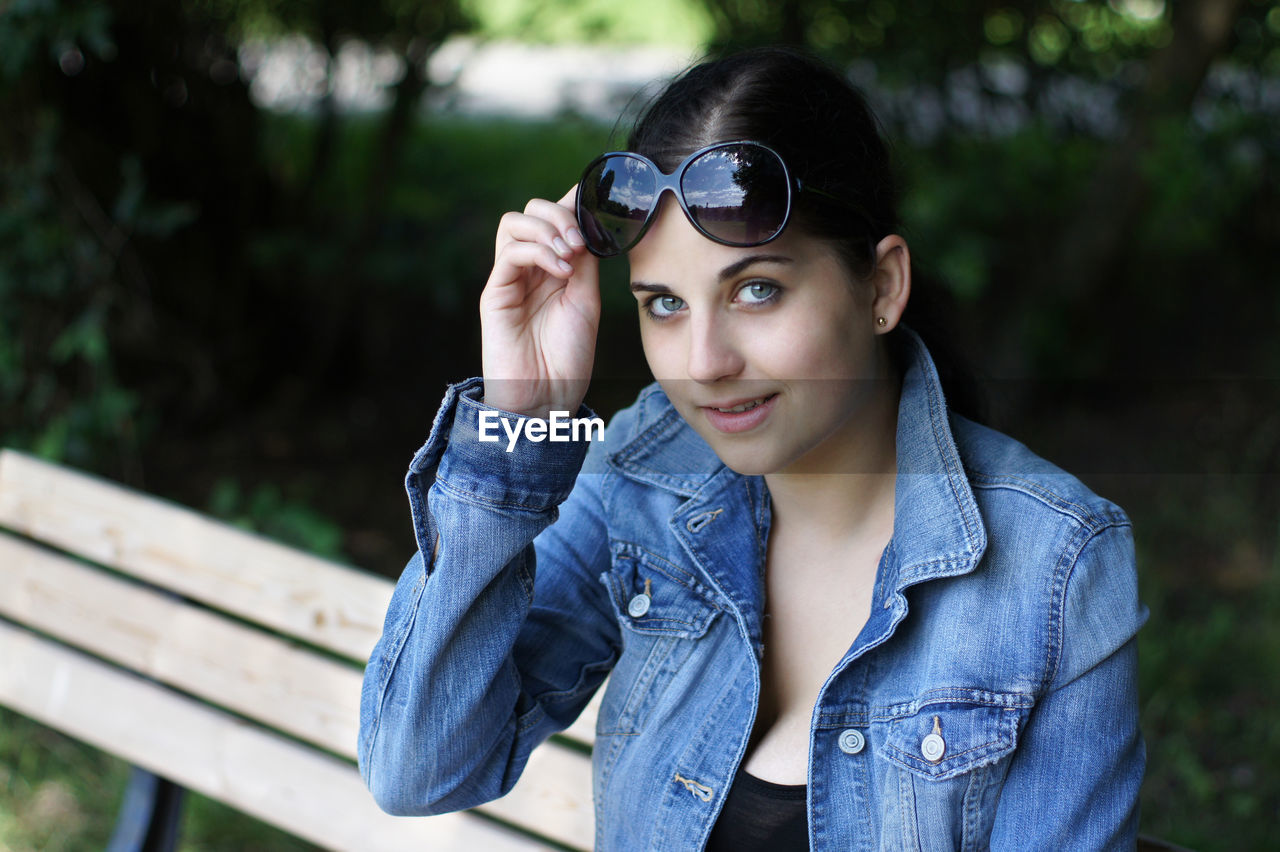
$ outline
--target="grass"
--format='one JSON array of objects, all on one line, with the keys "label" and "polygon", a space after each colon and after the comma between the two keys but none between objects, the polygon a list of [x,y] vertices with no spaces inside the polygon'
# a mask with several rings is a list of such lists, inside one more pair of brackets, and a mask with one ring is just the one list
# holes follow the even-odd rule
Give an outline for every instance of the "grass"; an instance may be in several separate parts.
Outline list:
[{"label": "grass", "polygon": [[[0,706],[0,850],[7,852],[73,852],[104,848],[110,838],[131,768],[123,761]],[[187,793],[179,835],[178,852],[307,852],[318,848],[278,829],[199,794]]]}]

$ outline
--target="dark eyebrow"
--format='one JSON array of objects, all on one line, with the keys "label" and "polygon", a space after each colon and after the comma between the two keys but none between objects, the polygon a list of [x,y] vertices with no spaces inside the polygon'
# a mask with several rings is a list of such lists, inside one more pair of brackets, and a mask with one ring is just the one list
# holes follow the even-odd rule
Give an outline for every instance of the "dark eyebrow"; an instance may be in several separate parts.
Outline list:
[{"label": "dark eyebrow", "polygon": [[[734,278],[751,266],[760,263],[789,264],[793,262],[793,258],[783,255],[760,254],[746,257],[723,268],[718,275],[719,280],[723,281]],[[629,285],[632,293],[647,292],[662,294],[670,294],[674,291],[666,285],[641,281],[634,281]]]},{"label": "dark eyebrow", "polygon": [[648,292],[663,294],[670,294],[673,292],[670,287],[661,284],[638,281],[634,281],[630,283],[630,289],[631,293]]},{"label": "dark eyebrow", "polygon": [[754,264],[761,263],[789,264],[793,262],[793,258],[783,255],[758,254],[749,256],[724,267],[719,274],[720,282],[735,277]]}]

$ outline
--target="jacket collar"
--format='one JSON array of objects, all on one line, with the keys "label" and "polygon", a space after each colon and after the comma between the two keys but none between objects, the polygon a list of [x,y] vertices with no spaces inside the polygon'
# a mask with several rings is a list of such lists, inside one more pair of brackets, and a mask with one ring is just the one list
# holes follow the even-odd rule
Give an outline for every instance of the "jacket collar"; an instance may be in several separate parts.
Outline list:
[{"label": "jacket collar", "polygon": [[898,474],[895,492],[895,522],[891,550],[899,573],[893,585],[899,589],[923,580],[966,573],[976,566],[987,546],[987,535],[952,433],[948,412],[936,368],[923,342],[912,330],[902,328],[902,350],[904,370],[896,437]]},{"label": "jacket collar", "polygon": [[[903,376],[896,437],[898,474],[895,497],[895,525],[888,566],[897,573],[887,577],[889,587],[900,589],[923,580],[966,573],[976,566],[986,548],[986,533],[954,439],[938,373],[924,343],[912,330],[901,328]],[[656,382],[640,393],[637,434],[609,458],[610,465],[627,478],[690,498],[708,496],[706,489],[721,491],[735,477],[761,481],[747,484],[752,492],[765,490],[761,477],[743,477],[728,470],[701,437],[680,417]]]}]

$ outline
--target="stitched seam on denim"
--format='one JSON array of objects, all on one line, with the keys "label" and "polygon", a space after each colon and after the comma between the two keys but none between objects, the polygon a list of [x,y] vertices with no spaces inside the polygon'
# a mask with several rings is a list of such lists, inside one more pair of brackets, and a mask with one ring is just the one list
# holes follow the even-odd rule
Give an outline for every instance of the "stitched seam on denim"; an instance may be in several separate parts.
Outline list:
[{"label": "stitched seam on denim", "polygon": [[969,779],[962,802],[961,848],[961,852],[975,852],[982,846],[977,838],[981,817],[979,807],[985,785],[979,783],[980,778],[987,780],[986,773],[975,772],[969,773]]},{"label": "stitched seam on denim", "polygon": [[[1065,548],[1054,573],[1054,586],[1051,593],[1049,634],[1050,640],[1046,649],[1045,674],[1041,686],[1041,692],[1047,692],[1056,678],[1063,654],[1065,607],[1071,579],[1082,555],[1087,546],[1104,533],[1112,529],[1131,527],[1131,523],[1118,521],[1093,528],[1083,527],[1077,532],[1078,545]],[[1062,566],[1069,554],[1070,566]]]},{"label": "stitched seam on denim", "polygon": [[531,505],[527,503],[511,501],[489,499],[469,491],[463,490],[451,484],[447,479],[437,476],[435,482],[452,497],[467,504],[483,507],[490,507],[519,510],[524,513],[532,515],[542,514],[556,506],[560,501],[553,496],[543,505]]},{"label": "stitched seam on denim", "polygon": [[519,736],[525,734],[545,718],[545,712],[543,708],[535,702],[534,706],[529,709],[525,714],[517,719],[517,732]]},{"label": "stitched seam on denim", "polygon": [[[617,558],[634,559],[645,564],[649,564],[652,568],[678,584],[692,590],[697,588],[696,578],[693,574],[639,544],[621,539],[615,539],[612,547]],[[682,576],[676,576],[673,572],[676,572]]]},{"label": "stitched seam on denim", "polygon": [[[688,427],[668,401],[666,410],[655,421],[620,450],[609,457],[608,461],[622,474],[634,477],[642,475],[657,480],[654,484],[673,489],[685,496],[692,496],[702,487],[694,480],[679,477],[639,462],[636,457],[656,444],[665,444],[669,439],[669,433]],[[718,462],[707,475],[715,475],[725,466]]]},{"label": "stitched seam on denim", "polygon": [[[1005,693],[1018,698],[1014,701],[1002,701],[998,698],[970,697],[941,698],[917,702],[908,702],[872,709],[869,715],[870,722],[891,722],[917,716],[927,712],[929,708],[940,704],[961,705],[968,707],[978,707],[1009,711],[1027,710],[1035,705],[1035,695],[1023,693]],[[989,693],[994,697],[1000,694]]]},{"label": "stitched seam on denim", "polygon": [[628,477],[641,483],[652,485],[666,489],[685,497],[693,496],[698,490],[698,484],[679,479],[667,473],[653,469],[641,467],[637,465],[635,470],[625,471],[623,475],[633,474]]},{"label": "stitched seam on denim", "polygon": [[1052,509],[1087,525],[1103,522],[1127,523],[1128,519],[1123,513],[1112,510],[1099,511],[1079,502],[1067,499],[1037,482],[1012,475],[995,476],[982,474],[977,474],[971,477],[971,485],[982,490],[1006,490],[1024,494],[1035,499]]},{"label": "stitched seam on denim", "polygon": [[768,503],[767,497],[762,496],[757,506],[749,481],[746,485],[748,502],[752,509],[752,514],[755,519],[754,530],[757,547],[757,552],[760,556],[762,568],[767,560],[767,539],[764,533],[766,507]]},{"label": "stitched seam on denim", "polygon": [[903,756],[904,760],[900,761],[909,767],[940,770],[937,774],[954,771],[957,767],[950,764],[968,754],[980,751],[990,752],[1001,749],[1009,750],[1013,748],[1013,743],[1005,738],[1003,734],[997,733],[998,738],[971,747],[959,752],[949,753],[941,760],[936,762],[930,762],[918,756],[912,751],[906,751],[891,743],[885,743],[885,750],[890,751]]},{"label": "stitched seam on denim", "polygon": [[588,682],[587,675],[601,670],[609,671],[616,662],[618,656],[617,652],[611,652],[609,656],[602,660],[584,664],[579,669],[578,679],[573,687],[563,690],[545,692],[536,696],[535,700],[544,704],[557,704],[574,700],[587,693],[593,692],[599,688],[602,680],[593,684]]},{"label": "stitched seam on denim", "polygon": [[664,636],[654,642],[640,665],[639,674],[633,681],[623,700],[622,705],[616,716],[616,728],[606,733],[617,734],[621,733],[638,734],[641,729],[641,721],[638,706],[652,689],[655,681],[662,672],[663,664],[674,650],[670,636]]},{"label": "stitched seam on denim", "polygon": [[[708,608],[706,617],[692,622],[676,618],[658,615],[635,617],[626,612],[629,599],[627,585],[614,569],[605,572],[606,581],[611,593],[610,597],[615,606],[615,614],[619,620],[637,632],[667,635],[674,635],[690,639],[703,635],[714,616],[723,609],[708,599],[703,593],[689,587],[695,602]],[[687,626],[688,630],[664,626],[667,623]]]},{"label": "stitched seam on denim", "polygon": [[620,470],[626,471],[629,466],[647,470],[652,469],[639,464],[635,457],[659,442],[672,428],[674,424],[673,418],[679,418],[673,407],[666,410],[656,418],[654,422],[636,435],[621,449],[611,457],[617,464]]},{"label": "stitched seam on denim", "polygon": [[527,552],[531,551],[531,543],[521,548],[502,570],[510,569],[523,592],[527,603],[531,603],[534,596],[534,582],[533,571],[530,567],[531,560],[527,557]]},{"label": "stitched seam on denim", "polygon": [[[698,545],[698,541],[690,536],[695,536],[696,534],[688,532],[686,526],[676,523],[674,532],[677,540],[697,563],[702,564],[697,556],[702,550]],[[746,599],[738,596],[734,588],[722,588],[716,583],[713,588],[719,590],[719,596],[713,591],[712,597],[718,599],[721,595],[731,606],[733,612],[740,613],[746,611]],[[717,604],[717,610],[723,609]]]},{"label": "stitched seam on denim", "polygon": [[[917,365],[927,380],[926,385],[931,427],[941,456],[947,469],[947,480],[964,522],[966,539],[970,548],[975,549],[979,536],[976,531],[981,529],[981,519],[974,516],[977,511],[971,496],[967,501],[962,498],[957,482],[962,481],[968,484],[962,465],[957,471],[958,451],[951,431],[946,407],[938,392],[936,372],[929,365],[922,349],[917,349],[916,356]],[[942,431],[942,423],[947,423],[945,436]]]},{"label": "stitched seam on denim", "polygon": [[898,776],[898,782],[900,822],[903,849],[920,852],[920,846],[918,834],[918,824],[919,818],[916,812],[916,805],[914,789],[914,777],[912,773],[899,771]]},{"label": "stitched seam on denim", "polygon": [[374,746],[379,734],[385,705],[387,698],[387,686],[400,656],[419,614],[419,605],[426,581],[425,566],[423,576],[415,581],[410,610],[410,615],[403,630],[397,637],[391,648],[382,655],[381,662],[383,669],[383,676],[380,680],[374,722],[369,734],[364,753],[364,765],[371,774],[373,768],[372,757]]},{"label": "stitched seam on denim", "polygon": [[689,631],[683,631],[678,628],[667,628],[661,625],[668,623],[701,629],[701,622],[689,622],[673,618],[633,618],[631,624],[633,628],[642,631],[662,632],[674,635],[684,635]]}]

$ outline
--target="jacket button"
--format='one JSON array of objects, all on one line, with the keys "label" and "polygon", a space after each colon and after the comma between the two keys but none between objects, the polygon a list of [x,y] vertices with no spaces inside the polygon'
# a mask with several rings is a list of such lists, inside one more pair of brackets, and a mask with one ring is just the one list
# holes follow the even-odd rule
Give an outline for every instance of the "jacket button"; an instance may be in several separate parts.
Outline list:
[{"label": "jacket button", "polygon": [[840,733],[838,741],[839,747],[843,753],[852,755],[860,753],[863,749],[865,745],[865,737],[861,732],[855,729],[847,729]]},{"label": "jacket button", "polygon": [[924,737],[921,743],[921,752],[925,759],[931,762],[935,763],[941,760],[945,752],[946,746],[944,739],[939,733],[930,733]]},{"label": "jacket button", "polygon": [[651,599],[649,595],[643,593],[639,593],[632,597],[628,604],[627,610],[629,615],[633,618],[641,618],[650,610]]}]

